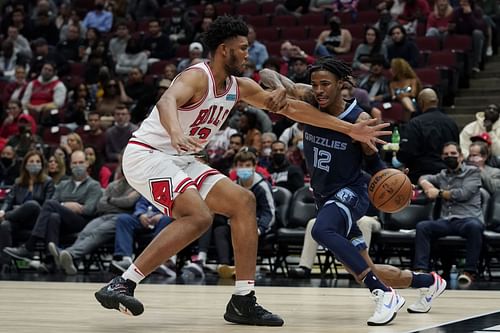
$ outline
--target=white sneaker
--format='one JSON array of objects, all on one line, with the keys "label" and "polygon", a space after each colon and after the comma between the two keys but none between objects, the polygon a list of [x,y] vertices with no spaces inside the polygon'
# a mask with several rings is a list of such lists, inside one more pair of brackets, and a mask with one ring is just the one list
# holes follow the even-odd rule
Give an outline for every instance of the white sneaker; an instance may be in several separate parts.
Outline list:
[{"label": "white sneaker", "polygon": [[442,277],[434,272],[431,273],[434,278],[434,283],[430,287],[426,288],[419,288],[420,296],[418,300],[413,304],[408,307],[407,311],[410,313],[427,313],[431,308],[431,304],[433,300],[439,296],[445,291],[447,284],[446,280],[442,279]]},{"label": "white sneaker", "polygon": [[385,292],[379,289],[377,289],[372,291],[372,297],[376,304],[375,311],[373,315],[368,319],[367,324],[370,326],[378,326],[387,324],[393,320],[396,316],[397,312],[405,303],[405,299],[395,291],[392,288],[391,291]]},{"label": "white sneaker", "polygon": [[488,46],[486,52],[486,56],[492,56],[493,54],[493,50],[491,46]]}]

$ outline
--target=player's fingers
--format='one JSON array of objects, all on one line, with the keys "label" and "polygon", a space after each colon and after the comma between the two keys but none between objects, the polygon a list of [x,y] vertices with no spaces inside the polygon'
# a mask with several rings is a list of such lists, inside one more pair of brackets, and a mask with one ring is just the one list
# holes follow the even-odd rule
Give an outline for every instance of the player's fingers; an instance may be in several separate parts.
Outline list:
[{"label": "player's fingers", "polygon": [[387,142],[381,139],[376,137],[377,138],[374,138],[375,143],[385,145],[383,144],[387,144]]},{"label": "player's fingers", "polygon": [[377,121],[378,123],[378,119],[374,118],[375,119],[370,119],[374,121],[375,122],[371,122],[374,124],[373,128],[378,131],[382,129],[386,128],[390,126],[390,123],[386,123],[376,124]]},{"label": "player's fingers", "polygon": [[370,140],[366,143],[373,151],[378,152],[378,150],[376,146],[372,141],[373,140]]}]

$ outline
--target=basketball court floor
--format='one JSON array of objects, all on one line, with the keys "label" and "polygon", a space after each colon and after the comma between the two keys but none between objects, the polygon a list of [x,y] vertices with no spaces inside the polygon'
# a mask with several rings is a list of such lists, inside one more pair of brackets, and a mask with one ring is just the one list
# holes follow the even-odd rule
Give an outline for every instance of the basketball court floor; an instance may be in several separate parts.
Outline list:
[{"label": "basketball court floor", "polygon": [[[146,333],[159,332],[300,332],[407,332],[500,332],[500,289],[497,283],[487,284],[492,290],[448,290],[436,300],[429,314],[408,314],[405,308],[418,297],[418,290],[400,290],[407,302],[394,321],[390,325],[379,327],[368,327],[365,322],[372,314],[374,304],[365,288],[350,287],[353,281],[345,280],[325,280],[313,279],[296,283],[285,282],[291,279],[272,280],[263,279],[257,289],[258,301],[267,308],[285,318],[285,327],[249,327],[226,323],[222,317],[227,302],[233,289],[231,280],[202,281],[192,284],[177,284],[175,280],[167,280],[153,277],[136,289],[136,295],[145,305],[145,313],[138,317],[125,316],[116,311],[103,309],[95,300],[93,293],[104,284],[86,281],[102,280],[102,276],[77,276],[71,278],[26,274],[22,276],[0,276],[0,323],[0,332],[28,333],[33,332],[95,332]],[[20,279],[41,280],[46,281],[11,281]]]}]

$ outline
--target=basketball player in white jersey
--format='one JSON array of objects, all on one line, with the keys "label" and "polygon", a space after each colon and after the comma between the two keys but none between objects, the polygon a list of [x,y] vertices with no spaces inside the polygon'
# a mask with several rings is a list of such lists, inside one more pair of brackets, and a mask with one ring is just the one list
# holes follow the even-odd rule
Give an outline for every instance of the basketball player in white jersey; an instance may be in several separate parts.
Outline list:
[{"label": "basketball player in white jersey", "polygon": [[280,317],[266,310],[255,301],[254,282],[258,236],[256,221],[255,199],[251,192],[233,183],[219,172],[195,160],[193,153],[201,149],[222,125],[235,103],[240,99],[257,107],[280,113],[294,120],[336,130],[350,135],[353,139],[373,145],[380,141],[377,136],[391,134],[381,130],[388,124],[374,125],[377,120],[354,124],[347,123],[320,111],[301,101],[285,99],[286,89],[267,92],[252,80],[234,77],[242,74],[248,55],[248,29],[245,22],[225,15],[216,19],[205,36],[205,42],[212,55],[211,62],[194,65],[177,76],[151,113],[135,133],[126,148],[123,158],[123,172],[130,184],[164,213],[174,217],[175,221],[155,238],[122,276],[115,278],[94,295],[103,307],[134,315],[140,315],[144,309],[142,303],[134,297],[135,286],[144,278],[170,257],[201,236],[209,227],[212,222],[214,212],[230,218],[236,270],[236,287],[223,317],[228,321],[240,324],[272,326],[281,326],[284,322]]}]

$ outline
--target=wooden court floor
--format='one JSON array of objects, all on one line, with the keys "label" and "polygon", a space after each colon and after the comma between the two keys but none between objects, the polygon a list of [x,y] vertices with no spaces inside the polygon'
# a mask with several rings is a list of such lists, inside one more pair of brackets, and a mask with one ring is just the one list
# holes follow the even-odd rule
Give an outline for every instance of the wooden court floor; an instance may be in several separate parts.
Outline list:
[{"label": "wooden court floor", "polygon": [[281,328],[239,326],[226,323],[222,317],[226,304],[233,289],[229,286],[164,285],[140,285],[135,295],[145,303],[145,313],[138,317],[125,316],[116,311],[106,310],[95,301],[93,294],[103,284],[83,283],[23,282],[0,281],[0,332],[18,333],[31,332],[65,333],[70,332],[117,333],[202,332],[309,332],[406,332],[418,330],[445,323],[500,310],[500,291],[466,291],[448,290],[436,301],[430,314],[408,314],[405,307],[416,299],[418,291],[409,289],[400,291],[408,302],[391,324],[381,327],[368,327],[366,321],[373,311],[373,304],[366,289],[354,288],[268,287],[257,287],[258,301],[267,308],[283,316],[285,320],[285,326]]}]

